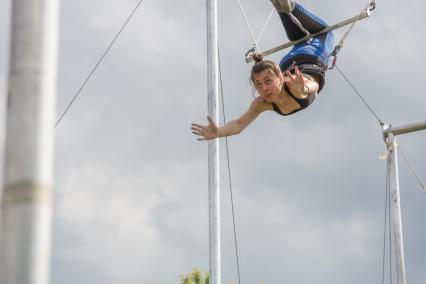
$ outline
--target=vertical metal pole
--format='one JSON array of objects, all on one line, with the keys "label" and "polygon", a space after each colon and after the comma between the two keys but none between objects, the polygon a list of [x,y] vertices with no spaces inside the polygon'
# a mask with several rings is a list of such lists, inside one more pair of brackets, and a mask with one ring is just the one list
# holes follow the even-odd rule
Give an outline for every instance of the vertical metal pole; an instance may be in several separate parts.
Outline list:
[{"label": "vertical metal pole", "polygon": [[398,146],[396,141],[396,137],[391,132],[387,139],[388,157],[389,179],[390,190],[391,206],[391,222],[395,253],[398,284],[406,284],[405,273],[405,263],[404,258],[403,239],[402,230],[401,211],[400,200],[399,183],[398,172],[397,149]]},{"label": "vertical metal pole", "polygon": [[[220,200],[219,177],[219,143],[218,139],[208,141],[209,185],[209,237],[210,259],[210,284],[220,284],[221,266],[220,259]],[[208,93],[208,114],[217,124],[219,120],[218,103],[219,99],[218,88],[218,54],[217,31],[217,0],[207,0],[207,41]]]},{"label": "vertical metal pole", "polygon": [[51,225],[52,204],[51,197],[53,162],[54,127],[57,57],[57,19],[58,5],[57,0],[13,0],[12,5],[11,40],[10,51],[5,154],[4,177],[2,196],[2,214],[0,252],[0,284],[49,284],[50,272]]}]

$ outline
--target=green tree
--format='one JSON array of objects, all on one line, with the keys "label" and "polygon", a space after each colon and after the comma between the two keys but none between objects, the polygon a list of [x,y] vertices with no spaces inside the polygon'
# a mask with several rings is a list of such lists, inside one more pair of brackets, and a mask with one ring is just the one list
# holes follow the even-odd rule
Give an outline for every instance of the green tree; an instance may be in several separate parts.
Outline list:
[{"label": "green tree", "polygon": [[181,284],[209,284],[209,273],[207,272],[202,272],[198,269],[194,268],[192,271],[185,276],[181,276]]}]

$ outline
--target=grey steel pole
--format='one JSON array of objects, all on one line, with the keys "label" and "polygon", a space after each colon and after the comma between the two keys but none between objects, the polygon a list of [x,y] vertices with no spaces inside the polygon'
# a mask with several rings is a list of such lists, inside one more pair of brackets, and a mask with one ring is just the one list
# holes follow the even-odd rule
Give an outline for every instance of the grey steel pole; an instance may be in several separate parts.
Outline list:
[{"label": "grey steel pole", "polygon": [[48,284],[50,276],[51,220],[52,208],[51,195],[53,163],[54,126],[57,61],[57,26],[58,0],[13,0],[12,5],[10,59],[9,70],[4,177],[2,200],[0,256],[0,274],[1,284]]},{"label": "grey steel pole", "polygon": [[[208,146],[209,198],[209,240],[210,262],[210,284],[221,284],[221,268],[220,239],[220,199],[219,176],[219,140],[215,139],[208,142]],[[207,0],[207,66],[208,70],[207,74],[208,86],[208,114],[217,125],[219,121],[219,114],[217,105],[219,100],[218,85],[218,47],[217,24],[217,0]]]},{"label": "grey steel pole", "polygon": [[403,243],[402,225],[401,216],[400,195],[399,188],[398,166],[397,153],[397,146],[396,138],[391,132],[387,136],[388,159],[389,179],[390,192],[391,204],[390,208],[391,212],[391,217],[392,233],[394,241],[394,245],[396,262],[396,267],[398,282],[398,284],[406,284],[404,252]]}]

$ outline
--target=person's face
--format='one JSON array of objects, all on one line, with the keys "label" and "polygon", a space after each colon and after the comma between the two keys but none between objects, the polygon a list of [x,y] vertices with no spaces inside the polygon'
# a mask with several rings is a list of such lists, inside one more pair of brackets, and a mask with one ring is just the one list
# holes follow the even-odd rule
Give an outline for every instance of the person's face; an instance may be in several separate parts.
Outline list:
[{"label": "person's face", "polygon": [[282,90],[283,78],[282,74],[279,76],[274,75],[270,70],[265,70],[261,72],[253,75],[253,82],[256,89],[262,98],[269,102],[273,102],[277,101]]}]

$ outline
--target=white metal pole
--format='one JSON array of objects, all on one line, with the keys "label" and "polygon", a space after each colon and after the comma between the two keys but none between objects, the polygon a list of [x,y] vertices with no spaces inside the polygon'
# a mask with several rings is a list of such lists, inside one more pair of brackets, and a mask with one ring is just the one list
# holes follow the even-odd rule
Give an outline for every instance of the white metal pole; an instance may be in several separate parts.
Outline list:
[{"label": "white metal pole", "polygon": [[57,61],[57,19],[58,5],[57,0],[13,0],[12,5],[11,34],[6,133],[4,180],[2,195],[2,214],[0,252],[0,274],[1,284],[48,284],[50,275],[51,219],[52,210],[51,197],[53,162],[54,125]]},{"label": "white metal pole", "polygon": [[397,148],[398,146],[396,141],[396,137],[391,133],[387,135],[388,158],[389,180],[390,191],[391,205],[390,209],[391,211],[391,223],[392,233],[394,241],[394,245],[396,262],[396,268],[398,281],[397,284],[406,284],[405,271],[405,262],[404,258],[403,237],[402,231],[401,210],[400,200],[399,183],[398,171]]},{"label": "white metal pole", "polygon": [[[220,200],[219,177],[219,143],[218,139],[208,141],[209,195],[209,231],[210,265],[210,284],[221,284],[221,279],[220,234]],[[219,121],[218,103],[219,99],[218,86],[218,48],[217,25],[217,0],[207,0],[207,57],[208,103],[208,114],[217,125]]]},{"label": "white metal pole", "polygon": [[401,126],[395,127],[389,127],[385,129],[384,130],[384,134],[385,138],[389,133],[391,133],[395,136],[408,133],[420,131],[426,129],[426,121],[422,121],[424,122],[419,122]]}]

